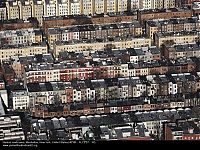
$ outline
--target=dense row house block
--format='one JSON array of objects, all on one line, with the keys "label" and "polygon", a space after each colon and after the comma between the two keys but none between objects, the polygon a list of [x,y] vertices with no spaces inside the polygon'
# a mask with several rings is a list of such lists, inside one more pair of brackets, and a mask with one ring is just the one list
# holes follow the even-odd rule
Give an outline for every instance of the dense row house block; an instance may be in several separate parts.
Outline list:
[{"label": "dense row house block", "polygon": [[14,85],[10,85],[10,100],[12,103],[9,108],[18,109],[27,109],[41,103],[44,104],[51,104],[53,105],[56,101],[64,104],[84,102],[85,103],[92,103],[96,104],[104,102],[111,101],[115,102],[119,99],[127,102],[134,97],[134,101],[140,101],[140,97],[148,98],[161,96],[161,100],[165,101],[164,100],[166,96],[170,96],[176,101],[175,97],[185,104],[173,104],[174,100],[170,105],[170,108],[181,107],[188,105],[196,105],[198,102],[192,102],[193,100],[187,102],[183,100],[187,97],[188,98],[192,95],[198,95],[200,88],[199,72],[195,73],[186,73],[166,75],[151,75],[139,77],[115,78],[102,79],[80,80],[74,80],[70,82],[61,82],[61,81],[33,83],[28,83],[26,88],[22,85],[18,86]]},{"label": "dense row house block", "polygon": [[[175,0],[169,0],[165,1],[161,0],[157,1],[158,2],[143,0],[139,1],[129,0],[124,1],[120,0],[117,1],[115,0],[110,1],[106,0],[93,0],[89,1],[87,0],[73,1],[63,0],[59,1],[51,0],[46,1],[40,0],[34,1],[30,0],[32,1],[21,1],[7,2],[6,4],[7,12],[8,16],[5,16],[9,19],[14,19],[18,18],[22,19],[26,19],[29,17],[36,17],[40,23],[41,25],[42,23],[42,16],[49,16],[47,17],[55,16],[76,15],[84,14],[85,15],[92,15],[105,13],[114,13],[119,12],[132,11],[138,9],[146,10],[147,9],[164,9],[173,8],[177,5],[176,4]],[[165,13],[165,17],[171,15],[177,15],[175,14]],[[6,10],[2,9],[4,15]],[[177,14],[181,16],[180,12]]]},{"label": "dense row house block", "polygon": [[95,61],[112,60],[116,61],[120,59],[125,62],[150,62],[156,60],[161,60],[161,50],[158,48],[154,46],[149,47],[132,48],[122,49],[112,49],[114,50],[108,49],[96,51],[94,50],[95,51],[76,52],[70,52],[64,51],[59,53],[58,57],[58,61],[69,61],[67,62],[74,61],[86,62],[89,60]]},{"label": "dense row house block", "polygon": [[0,48],[0,59],[3,60],[9,60],[11,57],[23,55],[24,56],[39,54],[47,54],[48,52],[47,44],[45,42],[41,42],[41,43],[24,44],[14,45],[5,45]]},{"label": "dense row house block", "polygon": [[38,24],[36,20],[35,21],[32,19],[25,21],[21,19],[14,19],[10,20],[1,20],[0,25],[0,31],[11,30],[27,29],[30,28],[38,27]]},{"label": "dense row house block", "polygon": [[[158,48],[154,47],[144,47],[142,48],[136,48],[120,50],[96,51],[91,52],[88,56],[81,52],[68,52],[60,53],[59,60],[54,60],[52,54],[44,54],[32,56],[20,56],[12,57],[10,64],[10,67],[15,71],[16,77],[21,78],[27,79],[27,82],[31,82],[62,81],[69,81],[75,79],[107,78],[112,77],[118,77],[139,76],[153,74],[180,73],[198,71],[199,67],[198,68],[198,53],[193,53],[196,55],[190,55],[190,57],[197,57],[197,58],[180,58],[185,56],[184,55],[178,54],[176,59],[173,58],[176,54],[171,58],[175,60],[169,60],[165,53],[166,60],[161,58],[161,52]],[[196,46],[191,46],[196,44],[191,44],[188,54],[192,51],[196,51],[197,42]],[[181,44],[180,46],[176,46],[173,48],[180,47],[181,49]],[[167,53],[168,49],[163,52]]]},{"label": "dense row house block", "polygon": [[142,1],[134,0],[72,0],[74,1],[66,0],[33,0],[25,0],[27,1],[15,0],[17,1],[7,2],[6,4],[7,12],[8,16],[7,17],[12,19],[15,18],[26,19],[29,17],[37,17],[40,22],[43,16],[54,16],[75,15],[81,14],[88,15],[92,15],[105,13],[114,13],[118,12],[131,11],[139,9],[145,10],[148,9],[162,9],[173,8],[177,5],[175,0],[168,0],[164,1],[164,0],[155,1],[141,0]]},{"label": "dense row house block", "polygon": [[173,45],[164,45],[163,48],[163,56],[167,59],[175,59],[173,60],[183,57],[196,57],[198,58],[200,54],[199,51],[199,43],[196,43],[192,44],[186,44],[171,46]]},{"label": "dense row house block", "polygon": [[119,12],[130,11],[133,9],[127,5],[129,4],[133,4],[132,0],[125,1],[119,0],[121,1],[114,0],[110,1],[106,0],[75,0],[71,1],[67,0],[30,0],[24,1],[18,0],[10,2],[6,2],[6,10],[2,10],[3,14],[6,11],[7,15],[6,17],[9,19],[14,19],[18,18],[24,20],[30,17],[36,17],[42,26],[42,22],[43,16],[49,16],[47,17],[54,16],[79,15],[82,14],[86,15],[90,15],[106,13],[114,13]]},{"label": "dense row house block", "polygon": [[146,10],[142,10],[138,12],[137,17],[138,21],[143,25],[145,24],[145,21],[150,20],[159,19],[163,19],[180,18],[187,18],[192,17],[193,13],[190,9],[186,8],[172,8],[170,9],[154,9]]},{"label": "dense row house block", "polygon": [[[177,108],[177,114],[173,116],[174,118],[184,109],[185,113],[191,107],[195,107],[200,105],[200,73],[199,32],[200,26],[199,21],[200,7],[200,3],[191,1],[159,0],[155,1],[143,0],[24,0],[17,0],[13,2],[6,2],[5,7],[0,7],[0,58],[1,62],[0,73],[0,94],[6,106],[12,110],[28,110],[31,116],[44,118],[55,117],[62,117],[82,115],[107,114],[135,112],[142,124],[147,127],[150,133],[159,134],[162,128],[166,128],[166,140],[193,139],[200,139],[199,134],[194,133],[192,129],[188,129],[190,134],[186,134],[180,128],[179,124],[173,125],[167,122],[166,126],[161,125],[167,120],[165,115],[171,112],[173,115]],[[20,128],[19,117],[11,117],[9,118],[0,118],[1,125],[11,125],[6,122],[14,123],[16,119]],[[16,127],[16,133],[6,131],[6,135],[12,138],[10,135],[20,135],[12,139],[19,138],[24,139],[24,135],[21,129]],[[155,112],[164,114],[161,120],[161,115],[157,116],[158,120],[149,115],[150,120],[143,117]],[[182,4],[191,6],[189,7],[174,7]],[[155,124],[159,124],[160,131],[158,131]]]},{"label": "dense row house block", "polygon": [[[79,131],[75,133],[80,134],[82,125],[83,127],[86,124],[100,126],[100,133],[104,133],[99,136],[103,140],[117,139],[124,140],[149,140],[149,135],[153,134],[158,138],[156,139],[162,140],[168,137],[172,138],[166,140],[199,140],[199,120],[195,114],[193,108],[180,108],[176,109],[172,109],[168,110],[168,109],[163,110],[138,112],[128,112],[120,114],[104,114],[73,116],[67,117],[63,116],[58,118],[53,116],[56,114],[63,114],[60,112],[53,112],[53,108],[49,113],[45,113],[41,112],[44,118],[42,119],[36,119],[31,125],[31,131],[37,133],[30,136],[36,136],[41,137],[38,133],[42,133],[48,137],[49,130],[51,130],[53,125],[55,130],[60,127],[64,128],[68,128],[73,134],[77,131]],[[72,124],[76,126],[76,129],[72,129],[66,125],[66,122],[70,122]],[[51,120],[46,118],[48,115],[53,117]],[[46,106],[46,109],[50,110],[50,106]],[[47,131],[47,134],[44,134],[43,131]],[[37,116],[39,114],[39,112],[36,112]],[[131,125],[135,125],[132,129]],[[133,135],[135,137],[128,137]],[[61,108],[58,110],[62,111]],[[131,129],[135,131],[131,131]],[[114,124],[116,125],[109,125]],[[130,125],[123,125],[128,124]]]},{"label": "dense row house block", "polygon": [[92,24],[99,24],[99,25],[115,23],[125,22],[129,22],[133,21],[137,19],[137,13],[135,12],[124,12],[124,14],[119,14],[115,13],[109,14],[98,14],[94,16],[89,17],[84,15],[72,16],[61,16],[45,17],[44,15],[43,22],[43,27],[45,31],[45,34],[49,27],[50,28],[59,27],[63,27],[75,25]]},{"label": "dense row house block", "polygon": [[86,80],[84,79],[101,78],[126,77],[133,76],[139,76],[155,74],[178,73],[194,72],[196,70],[196,66],[195,61],[194,63],[192,59],[184,59],[180,59],[175,61],[164,60],[142,63],[128,63],[130,62],[120,64],[110,61],[105,61],[101,62],[104,64],[98,66],[90,65],[86,64],[82,66],[74,62],[75,63],[66,63],[54,64],[50,63],[46,64],[34,64],[25,66],[24,72],[23,73],[23,77],[26,81],[28,83],[42,82],[57,81],[70,81],[76,79],[81,79]]},{"label": "dense row house block", "polygon": [[52,45],[54,56],[58,57],[59,53],[66,51],[68,52],[72,52],[97,50],[116,49],[117,49],[138,48],[143,47],[154,45],[154,44],[159,48],[166,44],[171,45],[187,44],[191,43],[195,43],[199,41],[199,31],[197,30],[194,30],[190,31],[170,32],[159,32],[154,34],[152,33],[153,38],[153,42],[152,39],[146,36],[134,36],[132,35],[123,37],[122,35],[120,36],[115,36],[115,38],[110,37],[104,38],[98,38],[96,37],[91,39],[85,38],[80,39],[80,36],[78,32],[74,35],[77,39],[65,41],[66,39],[62,40],[58,40],[57,36],[55,37],[51,35],[51,42],[49,43],[53,43],[53,47]]},{"label": "dense row house block", "polygon": [[126,22],[130,22],[134,20],[138,20],[141,24],[141,25],[145,25],[145,21],[158,19],[162,19],[181,18],[191,18],[193,15],[193,11],[190,10],[185,8],[182,9],[178,8],[171,8],[173,9],[162,10],[164,9],[152,10],[142,10],[138,11],[135,15],[130,13],[125,13],[122,15],[116,15],[109,14],[105,16],[106,15],[101,15],[93,16],[90,18],[86,17],[88,16],[84,16],[78,17],[80,16],[58,17],[48,17],[44,18],[43,24],[43,28],[44,28],[46,32],[48,28],[59,27],[63,27],[72,25],[91,24],[106,24],[113,23]]},{"label": "dense row house block", "polygon": [[[131,0],[121,1],[123,0],[118,1],[114,0],[110,1],[106,0],[99,1],[92,0],[90,1],[86,0],[70,1],[66,0],[60,1],[50,0],[46,1],[42,0],[38,0],[24,1],[17,0],[15,1],[6,3],[6,6],[1,8],[2,20],[9,19],[21,19],[26,20],[31,17],[36,17],[40,25],[44,24],[44,28],[49,27],[53,27],[63,25],[81,24],[86,23],[88,24],[91,23],[97,24],[102,23],[124,22],[136,19],[143,22],[142,20],[159,19],[165,19],[183,17],[192,17],[192,11],[186,8],[182,9],[175,8],[176,3],[175,0],[169,0],[165,1],[161,0],[157,2],[144,0],[138,1]],[[92,18],[83,19],[84,17],[78,19],[73,17],[75,15],[82,15],[80,14],[88,15],[92,15]],[[127,15],[126,11],[131,12],[136,10],[141,9],[138,14],[138,16],[130,13]],[[65,16],[70,14],[72,17],[67,19],[67,23],[60,16]],[[53,22],[52,20],[50,24],[50,18],[46,19],[48,22],[43,21],[43,16],[48,17],[52,17]],[[117,17],[112,13],[117,13],[122,14],[121,17]],[[104,14],[110,14],[104,17]],[[55,20],[55,16],[59,16],[56,19]],[[169,9],[166,12],[165,9]]]},{"label": "dense row house block", "polygon": [[194,43],[198,41],[199,39],[199,32],[197,31],[189,31],[185,30],[180,32],[164,32],[156,33],[155,36],[155,45],[158,47],[160,47],[165,44],[170,44],[172,45],[177,44],[175,45],[181,44]]},{"label": "dense row house block", "polygon": [[[142,114],[142,112],[150,111],[157,112],[163,112],[162,110],[164,109],[165,116],[166,114],[165,110],[166,111],[176,111],[175,108],[181,109],[185,107],[191,107],[199,105],[200,100],[198,96],[193,96],[195,97],[188,97],[181,100],[181,98],[169,97],[154,97],[158,99],[159,100],[151,101],[150,103],[144,102],[145,98],[140,98],[140,102],[135,99],[129,99],[129,101],[124,101],[118,100],[101,103],[96,104],[92,103],[87,103],[65,104],[60,105],[42,104],[38,104],[31,108],[30,110],[31,116],[44,118],[53,117],[72,116],[81,115],[88,114],[86,115],[103,114],[126,113],[132,112],[136,112],[136,114]],[[143,121],[147,123],[149,122],[143,119]],[[163,100],[161,102],[161,99],[165,99]]]},{"label": "dense row house block", "polygon": [[140,36],[144,33],[142,33],[142,28],[138,22],[136,21],[129,23],[123,23],[100,25],[85,25],[62,28],[49,28],[47,31],[47,35],[49,43],[50,44],[52,45],[55,41],[65,41],[78,40],[91,39],[98,38],[100,39],[109,37],[110,38],[120,37],[120,36],[124,37],[129,36]]},{"label": "dense row house block", "polygon": [[3,47],[5,44],[12,45],[17,45],[31,43],[29,44],[34,43],[40,43],[44,40],[42,38],[42,34],[41,30],[32,28],[27,28],[29,29],[12,30],[10,30],[0,31],[0,37],[1,43],[0,43]]},{"label": "dense row house block", "polygon": [[194,17],[190,18],[175,18],[163,20],[150,20],[146,22],[146,32],[148,36],[152,38],[153,41],[154,39],[154,37],[155,33],[162,32],[178,32],[186,30],[187,31],[195,31],[193,30],[199,31],[200,27],[200,23],[197,17]]},{"label": "dense row house block", "polygon": [[[60,52],[67,51],[85,51],[93,49],[96,50],[109,49],[107,48],[116,49],[131,48],[136,47],[151,46],[154,42],[158,47],[165,43],[180,44],[182,40],[186,43],[196,42],[198,39],[198,23],[197,18],[193,18],[183,19],[180,18],[173,22],[173,19],[169,20],[168,19],[169,23],[171,21],[173,25],[177,22],[180,24],[175,28],[169,30],[171,33],[156,33],[158,31],[149,31],[149,37],[152,37],[155,33],[155,38],[154,41],[150,41],[150,38],[144,36],[142,32],[142,28],[137,21],[133,21],[134,19],[127,23],[116,23],[104,25],[88,25],[72,27],[67,27],[51,29],[47,29],[48,33],[47,38],[51,46],[53,43],[54,54],[56,58]],[[30,28],[25,29],[20,29],[15,32],[11,30],[1,31],[1,42],[2,44],[6,43],[10,45],[18,46],[25,43],[39,43],[43,41],[44,36],[41,30]],[[27,55],[27,52],[20,50],[14,50],[10,52],[4,52],[4,49],[10,49],[6,47],[7,48],[3,48],[1,59],[7,59],[11,56],[18,55]],[[180,22],[187,22],[183,25],[185,29],[187,28],[188,32],[183,32]],[[116,16],[123,17],[127,17],[128,14],[120,14]],[[36,50],[32,49],[29,54],[34,54]],[[189,31],[194,29],[194,25],[197,31]],[[66,20],[70,19],[70,17],[66,17]],[[153,13],[157,13],[157,10],[152,12]],[[97,18],[98,16],[89,18]],[[18,24],[19,20],[14,24]],[[165,25],[167,21],[163,21]],[[59,18],[54,19],[59,21]],[[124,20],[119,19],[120,22]],[[52,19],[48,18],[47,21]],[[2,23],[6,25],[6,22]],[[137,13],[142,12],[141,10]],[[172,9],[171,11],[176,11]],[[47,24],[52,24],[51,22]],[[171,32],[173,30],[177,31]],[[76,18],[77,16],[73,16]],[[86,18],[89,16],[85,16]]]},{"label": "dense row house block", "polygon": [[[133,1],[120,1],[112,0],[113,4],[105,0],[80,0],[84,7],[79,9],[78,1],[70,1],[73,6],[69,10],[65,0],[56,1],[48,0],[46,1],[26,1],[6,2],[8,16],[4,16],[5,9],[0,8],[2,22],[0,24],[0,44],[2,45],[0,49],[1,71],[6,84],[11,87],[21,80],[19,91],[11,88],[10,87],[9,100],[10,108],[17,109],[26,109],[35,105],[40,103],[50,105],[54,105],[55,101],[59,101],[64,104],[81,102],[88,103],[92,102],[96,104],[90,106],[83,105],[90,108],[89,112],[103,111],[106,112],[118,112],[129,111],[132,105],[127,104],[123,107],[117,108],[111,105],[105,108],[99,107],[98,110],[96,105],[103,101],[114,100],[119,99],[123,100],[132,98],[177,95],[184,92],[183,99],[189,93],[194,93],[198,94],[200,88],[199,77],[200,66],[199,65],[199,23],[198,16],[193,17],[193,10],[186,8],[178,8],[162,9],[165,5],[162,0],[154,4],[160,9],[148,9],[150,6],[144,6],[146,0],[138,1],[137,5],[143,9],[138,11],[126,12],[127,3]],[[166,108],[184,107],[188,105],[180,98],[176,104],[172,99],[167,104]],[[156,109],[158,104],[147,105],[145,100],[145,105],[141,104],[136,110],[149,109]],[[174,0],[168,0],[166,8],[174,6]],[[77,108],[74,110],[70,108],[74,114],[79,111],[82,113],[84,109],[71,106]],[[101,13],[105,6],[102,3],[106,1],[107,8],[109,12]],[[196,105],[199,101],[194,98],[191,103],[195,101],[192,105]],[[114,3],[117,7],[111,8]],[[39,23],[43,29],[38,28]],[[38,22],[31,17],[36,17]],[[15,20],[3,20],[6,18]],[[97,13],[94,9],[98,9]],[[121,13],[117,13],[119,9]],[[66,15],[71,13],[74,15]]]},{"label": "dense row house block", "polygon": [[[196,42],[198,39],[198,27],[196,31],[192,30],[194,26],[197,27],[198,23],[195,18],[191,18],[186,21],[189,29],[191,23],[191,27],[187,32],[180,31],[177,29],[178,31],[171,32],[171,30],[168,31],[171,33],[157,33],[153,31],[149,31],[151,35],[144,36],[143,33],[142,28],[138,22],[132,20],[128,23],[112,23],[105,25],[88,25],[72,27],[54,28],[56,29],[47,28],[47,38],[56,58],[60,52],[66,51],[70,52],[71,51],[85,51],[93,49],[96,50],[101,50],[109,48],[114,49],[118,49],[139,47],[148,46],[155,45],[159,47],[164,43],[171,43],[180,44],[182,40],[186,43]],[[26,28],[28,29],[20,29],[15,32],[10,30],[2,31],[1,37],[1,44],[6,43],[10,45],[17,45],[25,43],[38,43],[42,42],[45,37],[43,33],[40,29]],[[11,54],[7,55],[3,53],[2,59],[6,59],[17,54]],[[154,40],[152,42],[152,36],[155,34]],[[127,15],[118,15],[123,17]],[[21,55],[20,51],[16,51]],[[194,25],[192,23],[193,22],[197,23]]]},{"label": "dense row house block", "polygon": [[83,40],[65,41],[58,41],[54,43],[53,48],[53,52],[55,57],[58,57],[59,53],[64,51],[71,52],[76,52],[92,50],[96,50],[113,49],[122,49],[131,48],[150,47],[151,45],[151,39],[147,37],[141,37],[143,36],[138,37],[133,36],[129,37],[117,37],[113,39],[108,38],[96,39],[98,38],[88,40],[87,38],[83,43]]}]

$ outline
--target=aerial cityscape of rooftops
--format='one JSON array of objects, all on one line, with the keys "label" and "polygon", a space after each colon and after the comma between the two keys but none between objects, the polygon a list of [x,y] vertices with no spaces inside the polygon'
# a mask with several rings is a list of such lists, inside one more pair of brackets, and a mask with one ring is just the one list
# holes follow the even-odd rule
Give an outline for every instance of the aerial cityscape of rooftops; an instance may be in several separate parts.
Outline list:
[{"label": "aerial cityscape of rooftops", "polygon": [[9,140],[20,141],[54,141],[109,141],[118,140],[122,141],[147,140],[200,140],[200,0],[1,0],[0,5],[0,142]]}]

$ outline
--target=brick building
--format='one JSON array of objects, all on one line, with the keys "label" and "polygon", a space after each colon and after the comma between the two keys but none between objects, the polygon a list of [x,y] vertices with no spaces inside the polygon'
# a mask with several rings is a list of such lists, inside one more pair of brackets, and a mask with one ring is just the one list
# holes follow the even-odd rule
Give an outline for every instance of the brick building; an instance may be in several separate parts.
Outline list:
[{"label": "brick building", "polygon": [[169,9],[164,9],[152,10],[148,10],[138,11],[137,18],[139,22],[143,25],[145,24],[145,21],[149,20],[158,19],[162,19],[179,18],[185,18],[192,17],[193,13],[190,9],[184,9],[176,8],[173,8]]},{"label": "brick building", "polygon": [[121,15],[119,14],[109,14],[105,15],[103,14],[95,15],[91,17],[85,16],[84,15],[68,16],[48,17],[44,17],[43,22],[43,27],[45,31],[49,28],[61,27],[75,25],[92,24],[107,24],[111,23],[126,22],[132,22],[132,21],[137,19],[137,16],[135,12],[133,13],[125,13]]}]

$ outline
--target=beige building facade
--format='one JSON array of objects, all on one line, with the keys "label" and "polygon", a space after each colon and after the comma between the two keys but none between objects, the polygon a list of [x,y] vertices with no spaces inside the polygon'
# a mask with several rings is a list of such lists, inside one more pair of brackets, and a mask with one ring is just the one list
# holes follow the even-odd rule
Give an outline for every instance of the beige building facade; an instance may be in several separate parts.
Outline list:
[{"label": "beige building facade", "polygon": [[54,55],[57,57],[61,51],[76,52],[81,51],[96,50],[100,50],[104,49],[108,47],[116,48],[117,49],[134,48],[138,47],[151,46],[151,39],[149,38],[131,38],[129,39],[119,39],[115,41],[113,41],[107,42],[109,41],[102,42],[84,43],[77,43],[71,42],[73,43],[65,42],[61,42],[59,41],[54,43]]}]

